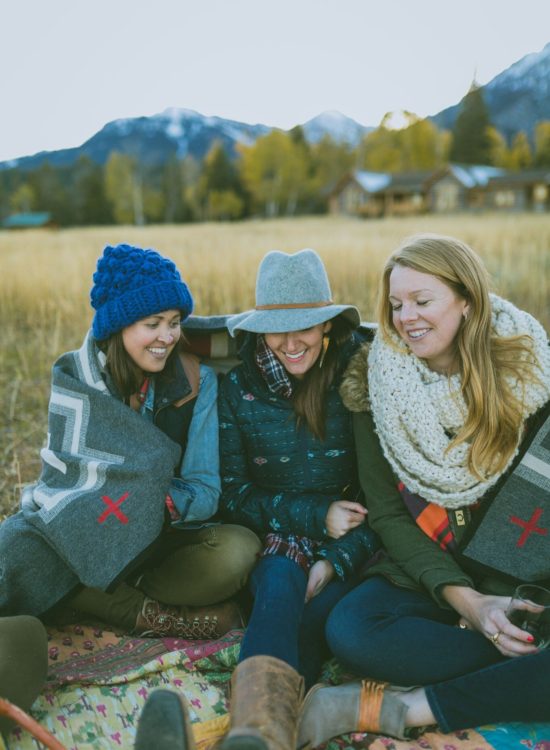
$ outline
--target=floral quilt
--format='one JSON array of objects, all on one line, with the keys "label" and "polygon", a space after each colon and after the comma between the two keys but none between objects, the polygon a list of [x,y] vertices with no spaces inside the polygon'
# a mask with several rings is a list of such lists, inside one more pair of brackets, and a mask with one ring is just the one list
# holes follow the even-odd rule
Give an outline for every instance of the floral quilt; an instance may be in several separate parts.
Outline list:
[{"label": "floral quilt", "polygon": [[[237,662],[242,631],[237,630],[216,641],[186,641],[175,639],[141,639],[90,625],[72,625],[49,630],[49,675],[47,685],[32,707],[32,716],[43,725],[69,750],[106,750],[133,747],[140,713],[149,694],[159,687],[183,692],[188,702],[198,750],[213,748],[228,728],[228,690],[231,673]],[[534,725],[499,725],[446,734],[428,731],[413,741],[401,741],[369,734],[353,734],[332,740],[324,746],[326,750],[463,750],[550,750],[550,724]],[[37,750],[37,743],[27,732],[16,728],[7,738],[7,750]],[[325,679],[338,680],[338,673],[328,664]]]}]

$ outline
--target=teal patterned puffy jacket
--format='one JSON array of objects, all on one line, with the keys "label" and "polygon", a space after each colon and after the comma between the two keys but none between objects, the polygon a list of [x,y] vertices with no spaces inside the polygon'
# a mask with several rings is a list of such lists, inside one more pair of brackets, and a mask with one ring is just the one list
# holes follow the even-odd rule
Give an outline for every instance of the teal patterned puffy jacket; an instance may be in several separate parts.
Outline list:
[{"label": "teal patterned puffy jacket", "polygon": [[319,441],[304,424],[297,428],[291,401],[273,394],[268,388],[254,361],[256,335],[247,334],[239,353],[243,362],[225,376],[218,391],[222,492],[220,510],[224,520],[249,527],[261,537],[273,532],[283,535],[294,534],[323,542],[316,554],[331,561],[339,578],[344,578],[357,571],[372,555],[378,547],[377,537],[365,523],[337,540],[327,537],[324,521],[332,501],[353,497],[358,486],[351,414],[343,405],[338,390],[342,373],[349,359],[361,342],[362,336],[358,332],[342,350],[340,372],[328,394],[326,432],[325,441]]}]

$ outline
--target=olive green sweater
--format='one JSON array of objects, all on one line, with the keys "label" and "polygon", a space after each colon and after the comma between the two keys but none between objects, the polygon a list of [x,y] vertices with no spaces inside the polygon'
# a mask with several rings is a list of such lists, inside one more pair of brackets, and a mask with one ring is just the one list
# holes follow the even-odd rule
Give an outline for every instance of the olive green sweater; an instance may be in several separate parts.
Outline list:
[{"label": "olive green sweater", "polygon": [[[369,411],[367,375],[367,347],[363,347],[352,360],[343,381],[341,392],[345,405],[354,412],[353,421],[360,483],[364,493],[370,527],[379,535],[384,549],[366,569],[366,576],[382,575],[398,586],[428,592],[443,608],[449,606],[441,596],[441,589],[447,585],[469,586],[488,594],[511,595],[514,586],[494,577],[475,576],[464,570],[451,553],[442,549],[419,528],[409,512],[398,489],[398,480],[384,455],[377,436],[372,416]],[[464,509],[465,525],[457,526],[454,512],[449,512],[448,517],[453,532],[458,543],[465,530],[471,514],[469,509]]]}]

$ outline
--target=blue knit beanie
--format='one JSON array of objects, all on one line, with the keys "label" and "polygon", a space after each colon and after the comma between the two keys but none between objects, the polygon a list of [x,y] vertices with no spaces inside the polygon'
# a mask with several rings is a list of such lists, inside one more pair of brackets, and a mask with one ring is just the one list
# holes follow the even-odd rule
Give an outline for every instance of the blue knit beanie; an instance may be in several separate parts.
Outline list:
[{"label": "blue knit beanie", "polygon": [[192,312],[193,302],[189,289],[182,279],[174,263],[153,250],[139,248],[124,244],[113,246],[107,246],[97,264],[97,269],[93,276],[93,286],[91,290],[91,304],[95,311],[92,329],[94,337],[98,340],[105,340],[113,334],[143,318],[170,309],[181,310],[183,320]]}]

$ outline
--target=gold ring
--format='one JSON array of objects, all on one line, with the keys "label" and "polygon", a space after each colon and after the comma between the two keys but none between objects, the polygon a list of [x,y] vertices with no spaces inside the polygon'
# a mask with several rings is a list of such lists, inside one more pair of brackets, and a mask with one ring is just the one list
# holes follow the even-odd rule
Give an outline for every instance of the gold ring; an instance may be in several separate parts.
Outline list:
[{"label": "gold ring", "polygon": [[501,635],[501,631],[498,631],[491,636],[490,635],[490,640],[494,643],[492,644],[497,644],[500,636]]}]

